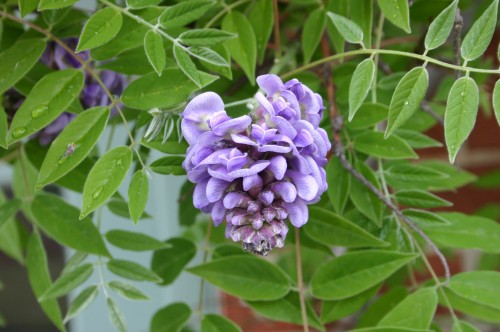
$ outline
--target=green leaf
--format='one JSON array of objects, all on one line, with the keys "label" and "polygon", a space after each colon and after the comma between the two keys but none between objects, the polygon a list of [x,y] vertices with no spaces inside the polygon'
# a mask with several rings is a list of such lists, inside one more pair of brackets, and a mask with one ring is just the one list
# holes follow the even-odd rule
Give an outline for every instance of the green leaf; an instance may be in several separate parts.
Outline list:
[{"label": "green leaf", "polygon": [[453,205],[450,201],[445,200],[440,197],[426,191],[420,190],[411,190],[401,190],[395,193],[395,197],[398,202],[403,205],[424,208],[448,207]]},{"label": "green leaf", "polygon": [[183,326],[187,323],[191,315],[191,309],[184,303],[177,302],[169,305],[157,311],[152,318],[149,332],[179,332]]},{"label": "green leaf", "polygon": [[78,219],[79,213],[78,209],[68,204],[59,197],[51,194],[37,194],[34,199],[31,206],[32,212],[35,218],[35,222],[52,238],[63,245],[67,246],[76,250],[92,254],[100,255],[109,257],[110,255],[99,232],[96,227],[88,217],[80,221]]},{"label": "green leaf", "polygon": [[[249,301],[247,302],[251,308],[261,315],[267,318],[278,321],[303,325],[299,296],[297,292],[291,292],[284,297],[275,301],[257,301],[253,302]],[[325,328],[316,314],[310,302],[307,300],[306,305],[308,323],[311,327],[321,331],[325,331]]]},{"label": "green leaf", "polygon": [[324,324],[332,322],[351,315],[356,312],[364,306],[377,293],[380,288],[380,285],[377,285],[363,292],[352,297],[347,298],[342,300],[332,301],[323,301],[323,304],[321,312],[321,320]]},{"label": "green leaf", "polygon": [[412,148],[417,149],[421,148],[438,147],[442,147],[442,143],[428,136],[417,131],[406,129],[399,129],[394,132],[398,136],[408,143]]},{"label": "green leaf", "polygon": [[389,137],[395,130],[407,122],[418,109],[425,96],[428,85],[429,78],[428,73],[425,67],[416,67],[409,71],[401,80],[398,84],[393,94],[389,109],[388,123],[386,128],[385,137]]},{"label": "green leaf", "polygon": [[159,284],[164,285],[171,284],[183,270],[186,265],[193,259],[196,253],[196,247],[192,242],[182,238],[172,238],[165,242],[172,247],[155,251],[151,263],[151,268],[155,273],[161,277],[163,281]]},{"label": "green leaf", "polygon": [[326,13],[342,36],[347,42],[357,44],[363,44],[363,32],[361,28],[357,24],[345,17],[331,12]]},{"label": "green leaf", "polygon": [[[191,94],[199,89],[197,85],[184,75],[179,68],[167,68],[160,77],[155,73],[147,74],[129,84],[122,94],[122,101],[126,106],[137,109],[148,111],[153,108],[169,109],[177,106],[186,101]],[[212,75],[200,73],[202,84],[205,86],[213,82],[214,78]],[[145,145],[144,141],[142,144]]]},{"label": "green leaf", "polygon": [[73,101],[80,93],[84,82],[84,77],[82,71],[75,69],[68,69],[66,70],[58,71],[48,74],[36,83],[31,92],[16,113],[12,121],[8,139],[9,145],[31,135],[43,128],[55,120]]},{"label": "green leaf", "polygon": [[495,30],[497,18],[498,4],[498,0],[494,0],[486,10],[473,25],[462,41],[461,50],[462,57],[467,61],[471,61],[481,56],[486,50],[491,41]]},{"label": "green leaf", "polygon": [[151,170],[156,173],[163,174],[182,175],[187,174],[182,166],[182,162],[186,159],[182,156],[168,156],[155,160],[150,166]]},{"label": "green leaf", "polygon": [[358,321],[357,327],[361,328],[366,327],[373,326],[377,325],[380,320],[398,304],[408,295],[408,291],[406,287],[402,286],[397,286],[390,289],[385,293],[372,302],[368,308],[362,313]]},{"label": "green leaf", "polygon": [[411,31],[409,19],[409,8],[407,0],[378,0],[379,6],[382,12],[389,21],[409,34]]},{"label": "green leaf", "polygon": [[[345,40],[339,32],[331,20],[327,20],[327,30],[330,38],[335,49],[338,54],[344,52]],[[349,12],[350,0],[328,0],[326,8],[326,12],[327,11],[333,12],[340,15],[347,16]]]},{"label": "green leaf", "polygon": [[7,116],[3,107],[0,104],[0,147],[2,147],[5,149],[9,148],[8,147],[7,142],[7,135],[8,129]]},{"label": "green leaf", "polygon": [[15,215],[20,208],[22,203],[23,202],[19,199],[15,198],[15,199],[10,200],[0,205],[0,233],[2,230],[3,226],[7,224]]},{"label": "green leaf", "polygon": [[174,45],[173,50],[174,56],[178,65],[186,76],[194,82],[197,86],[201,88],[202,86],[199,73],[194,63],[191,59],[189,55],[184,49],[184,48],[178,45]]},{"label": "green leaf", "polygon": [[[106,205],[111,213],[112,213],[117,216],[127,219],[131,219],[131,218],[129,210],[129,203],[128,203],[122,198],[116,195],[110,199],[107,203]],[[140,219],[144,219],[151,218],[151,214],[150,216],[147,212],[144,212]]]},{"label": "green leaf", "polygon": [[79,0],[41,0],[38,4],[38,10],[40,11],[50,9],[57,9],[67,7],[72,5],[78,1]]},{"label": "green leaf", "polygon": [[454,275],[450,280],[448,288],[457,295],[471,301],[500,310],[500,272],[494,271],[473,271],[469,272],[465,272]]},{"label": "green leaf", "polygon": [[229,60],[227,60],[223,57],[213,50],[207,47],[190,47],[189,50],[190,54],[195,57],[202,61],[206,62],[212,65],[222,67],[229,67]]},{"label": "green leaf", "polygon": [[257,53],[256,38],[252,26],[246,17],[246,16],[239,12],[235,11],[230,11],[224,18],[222,22],[222,30],[232,33],[237,34],[238,38],[226,41],[225,44],[227,46],[232,58],[240,65],[248,78],[251,84],[255,85],[255,70]]},{"label": "green leaf", "polygon": [[360,107],[356,113],[355,117],[350,120],[352,121],[344,124],[351,129],[362,129],[366,128],[371,127],[376,124],[387,118],[388,111],[388,107],[386,105],[374,103],[363,103]]},{"label": "green leaf", "polygon": [[493,108],[497,122],[499,125],[500,127],[500,80],[498,80],[495,84],[492,96],[492,102]]},{"label": "green leaf", "polygon": [[107,232],[105,236],[108,242],[113,245],[117,247],[125,250],[138,251],[145,251],[156,250],[170,247],[170,245],[147,235],[140,233],[121,230],[112,230]]},{"label": "green leaf", "polygon": [[161,76],[166,64],[166,55],[163,43],[163,38],[156,32],[151,30],[146,33],[144,40],[144,46],[145,52],[150,64],[158,75]]},{"label": "green leaf", "polygon": [[106,301],[108,311],[108,315],[111,322],[116,328],[119,332],[127,332],[127,328],[126,324],[125,317],[118,307],[114,300],[112,298],[108,297],[107,296]]},{"label": "green leaf", "polygon": [[129,210],[130,216],[134,223],[136,224],[142,216],[148,200],[149,190],[149,182],[148,178],[146,174],[143,170],[138,170],[133,176],[130,183],[128,192],[129,200],[128,208]]},{"label": "green leaf", "polygon": [[464,321],[459,321],[459,323],[458,324],[454,323],[453,327],[452,332],[481,332],[477,328],[470,324]]},{"label": "green leaf", "polygon": [[366,328],[351,330],[348,332],[435,332],[432,330],[425,329],[427,330],[425,330],[408,328],[392,327],[368,327],[370,328]]},{"label": "green leaf", "polygon": [[410,158],[414,159],[419,157],[408,144],[400,138],[394,135],[384,138],[384,133],[376,131],[367,131],[355,137],[354,142],[354,148],[358,151],[371,156],[389,159],[405,159]]},{"label": "green leaf", "polygon": [[449,224],[422,224],[420,225],[428,236],[440,246],[450,248],[479,249],[488,253],[500,253],[500,247],[497,245],[500,240],[500,225],[494,221],[489,219],[475,216],[469,216],[459,213],[440,213],[441,216],[448,220]]},{"label": "green leaf", "polygon": [[429,211],[414,209],[407,209],[403,211],[404,215],[416,222],[420,225],[423,223],[429,224],[433,225],[441,223],[442,224],[449,224],[449,221],[445,218],[437,214],[433,213]]},{"label": "green leaf", "polygon": [[382,319],[378,324],[378,326],[420,329],[429,329],[437,307],[438,299],[435,288],[423,288],[408,296],[386,315]]},{"label": "green leaf", "polygon": [[40,302],[45,300],[57,298],[67,294],[83,283],[92,275],[93,271],[93,266],[91,263],[87,263],[76,268],[72,270],[62,274],[38,299]]},{"label": "green leaf", "polygon": [[86,23],[82,31],[76,50],[76,52],[79,52],[97,47],[107,43],[117,35],[122,25],[122,17],[120,11],[107,7],[95,12]]},{"label": "green leaf", "polygon": [[449,153],[450,162],[454,163],[457,154],[460,148],[471,132],[474,126],[477,116],[479,101],[479,91],[476,83],[471,77],[462,77],[454,83],[450,91],[447,102],[444,120],[444,125],[446,145]]},{"label": "green leaf", "polygon": [[70,259],[69,259],[61,273],[62,274],[73,270],[81,264],[88,256],[88,254],[82,252],[76,251]]},{"label": "green leaf", "polygon": [[360,26],[363,32],[364,38],[364,45],[371,45],[372,24],[373,16],[373,0],[349,0],[351,18],[353,22],[354,22]]},{"label": "green leaf", "polygon": [[451,4],[442,11],[433,21],[430,25],[426,35],[424,43],[426,50],[431,50],[436,48],[442,45],[447,39],[454,25],[456,9],[458,4],[458,0],[454,0]]},{"label": "green leaf", "polygon": [[332,204],[334,208],[337,213],[342,214],[343,211],[348,199],[351,185],[351,177],[347,171],[345,170],[337,157],[332,157],[329,162],[326,168],[326,180],[328,184],[327,193]]},{"label": "green leaf", "polygon": [[350,252],[334,259],[319,267],[313,276],[311,282],[311,289],[314,296],[321,299],[330,300],[338,300],[347,298],[360,293],[378,284],[387,278],[403,266],[415,259],[417,255],[401,253],[390,251],[369,250],[371,251]]},{"label": "green leaf", "polygon": [[[358,179],[352,177],[351,182],[351,186],[350,197],[355,207],[364,215],[378,226],[382,226],[381,220],[383,209],[382,204],[378,197],[366,188]],[[380,189],[381,187],[377,177],[374,173],[368,166],[361,162],[357,162],[356,165],[356,169],[370,182],[377,188]]]},{"label": "green leaf", "polygon": [[188,271],[203,278],[228,293],[249,301],[274,300],[281,298],[289,292],[291,287],[289,278],[282,270],[273,264],[259,258],[251,256],[234,256],[223,258],[213,261],[188,269]]},{"label": "green leaf", "polygon": [[426,181],[431,182],[436,180],[445,179],[449,176],[448,175],[435,169],[423,165],[413,164],[398,164],[391,166],[384,171],[385,176],[387,177],[390,182],[396,182],[400,181],[411,182]]},{"label": "green leaf", "polygon": [[318,8],[311,13],[307,18],[304,24],[302,32],[301,41],[302,50],[304,55],[304,63],[309,63],[315,51],[318,46],[323,34],[326,24],[326,16],[324,11],[322,8]]},{"label": "green leaf", "polygon": [[[19,0],[19,10],[22,18],[23,17],[36,10],[38,6],[39,1],[37,0]],[[0,30],[0,36],[1,34],[1,28]]]},{"label": "green leaf", "polygon": [[179,35],[179,40],[184,44],[190,46],[209,46],[221,43],[227,40],[232,39],[237,37],[235,34],[220,30],[216,29],[193,29],[186,31]]},{"label": "green leaf", "polygon": [[[0,251],[18,262],[23,265],[25,264],[24,259],[25,254],[24,253],[26,245],[25,244],[24,234],[21,234],[21,228],[18,222],[13,217],[5,221],[0,221],[4,225],[0,227]],[[7,201],[3,192],[0,189],[0,204],[5,204]]]},{"label": "green leaf", "polygon": [[0,71],[2,74],[0,81],[0,93],[3,93],[15,84],[28,73],[31,68],[35,65],[45,49],[46,44],[43,40],[34,38],[22,39],[18,41],[12,46],[0,54]]},{"label": "green leaf", "polygon": [[122,146],[113,149],[107,152],[96,162],[90,171],[83,190],[83,200],[80,218],[83,218],[100,206],[110,197],[114,194],[125,177],[131,165],[132,159],[132,150],[128,147]]},{"label": "green leaf", "polygon": [[134,300],[149,300],[150,298],[140,290],[134,286],[130,284],[119,281],[112,281],[108,283],[109,288],[116,292],[122,296],[127,299]]},{"label": "green leaf", "polygon": [[162,282],[162,278],[160,277],[152,271],[134,262],[125,260],[112,259],[108,261],[107,266],[108,270],[114,274],[130,280],[155,282],[156,283]]},{"label": "green leaf", "polygon": [[127,4],[130,8],[134,9],[138,9],[148,7],[157,5],[161,3],[163,1],[161,0],[127,0]]},{"label": "green leaf", "polygon": [[382,247],[390,245],[374,236],[350,221],[326,209],[314,206],[309,208],[310,213],[309,217],[309,221],[305,227],[306,233],[314,240],[329,246],[341,246],[350,248],[369,247]]},{"label": "green leaf", "polygon": [[351,121],[358,110],[360,108],[369,92],[372,85],[375,72],[375,64],[371,57],[359,63],[354,72],[350,83],[349,90],[349,121]]},{"label": "green leaf", "polygon": [[68,309],[68,311],[64,319],[64,324],[70,320],[79,314],[87,308],[93,301],[99,293],[99,287],[95,285],[90,286],[77,295],[71,303]]},{"label": "green leaf", "polygon": [[182,2],[167,8],[159,18],[159,23],[162,27],[167,29],[170,28],[183,26],[196,20],[202,16],[208,9],[214,5],[214,1],[208,0],[193,0],[189,1],[184,1]]},{"label": "green leaf", "polygon": [[241,332],[242,330],[235,323],[221,315],[208,314],[203,317],[201,324],[201,332]]},{"label": "green leaf", "polygon": [[[46,253],[39,233],[35,230],[28,240],[27,248],[26,265],[29,281],[34,294],[37,298],[43,294],[51,285],[52,283],[49,271]],[[65,331],[65,328],[62,322],[62,317],[59,305],[55,299],[39,302],[42,309],[49,318],[61,331]]]},{"label": "green leaf", "polygon": [[94,147],[105,128],[109,117],[109,109],[104,107],[94,107],[80,114],[66,126],[60,134],[56,138],[51,145],[40,168],[36,188],[39,189],[48,184],[54,182],[64,176],[82,162]]},{"label": "green leaf", "polygon": [[253,28],[255,34],[257,47],[257,55],[258,63],[261,64],[263,62],[266,49],[273,27],[274,20],[273,9],[273,5],[271,1],[265,0],[256,0],[254,4],[250,11],[248,15],[249,20]]}]

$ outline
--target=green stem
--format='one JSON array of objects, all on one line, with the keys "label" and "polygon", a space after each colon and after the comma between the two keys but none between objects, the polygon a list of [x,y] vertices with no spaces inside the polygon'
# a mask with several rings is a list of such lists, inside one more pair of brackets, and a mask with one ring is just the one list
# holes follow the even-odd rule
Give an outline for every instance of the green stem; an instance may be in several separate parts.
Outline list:
[{"label": "green stem", "polygon": [[300,233],[299,228],[295,228],[295,240],[296,262],[297,274],[298,284],[298,288],[300,304],[302,321],[303,328],[304,332],[309,332],[308,319],[307,314],[307,310],[305,300],[305,292],[303,279],[302,266],[302,260],[300,248]]},{"label": "green stem", "polygon": [[30,188],[32,188],[30,185],[26,168],[25,161],[25,155],[23,147],[20,143],[17,147],[19,158],[21,174],[23,179],[23,183],[25,188],[26,194],[26,199],[29,203],[30,202],[32,201],[32,197],[30,193],[31,192]]},{"label": "green stem", "polygon": [[232,9],[245,3],[250,2],[250,0],[239,0],[229,5],[225,5],[223,10],[219,11],[209,22],[208,21],[204,27],[205,28],[209,28],[215,24],[215,22],[225,14]]},{"label": "green stem", "polygon": [[[372,56],[375,55],[374,58],[375,67],[374,72],[374,78],[372,88],[372,102],[375,103],[377,102],[377,78],[378,70],[379,58],[379,54],[372,54]],[[384,18],[385,18],[383,13],[380,13],[378,24],[376,32],[376,40],[375,47],[376,49],[380,49],[382,36],[383,32]]]},{"label": "green stem", "polygon": [[[207,232],[204,243],[204,246],[203,251],[204,249],[203,258],[203,265],[208,260],[208,256],[209,250],[208,251],[209,243],[212,231],[212,223],[210,220],[207,227]],[[198,311],[201,322],[203,310],[204,290],[205,282],[203,278],[201,278],[200,285],[199,296]]]},{"label": "green stem", "polygon": [[225,104],[225,108],[229,108],[232,107],[246,104],[254,100],[254,98],[247,98],[242,100],[229,103],[227,103]]},{"label": "green stem", "polygon": [[284,79],[291,77],[299,73],[326,63],[345,58],[361,55],[383,54],[401,56],[412,58],[437,65],[446,68],[467,72],[472,72],[488,74],[500,74],[500,70],[489,69],[485,69],[454,65],[429,57],[418,54],[394,50],[378,49],[362,49],[358,50],[350,51],[337,54],[318,60],[297,68],[280,76]]}]

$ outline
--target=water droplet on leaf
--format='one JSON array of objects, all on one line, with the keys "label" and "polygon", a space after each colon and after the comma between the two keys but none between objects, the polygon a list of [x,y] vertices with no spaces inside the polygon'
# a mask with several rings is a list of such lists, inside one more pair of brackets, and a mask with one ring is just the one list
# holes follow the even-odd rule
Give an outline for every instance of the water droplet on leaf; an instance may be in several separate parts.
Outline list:
[{"label": "water droplet on leaf", "polygon": [[92,198],[95,200],[101,195],[103,188],[102,186],[99,186],[96,191],[94,191],[93,195],[92,193]]},{"label": "water droplet on leaf", "polygon": [[47,105],[40,105],[36,107],[35,107],[32,111],[31,115],[33,119],[35,119],[43,115],[48,109]]},{"label": "water droplet on leaf", "polygon": [[26,131],[26,127],[17,127],[19,128],[15,128],[12,132],[12,136],[16,138],[21,137]]}]

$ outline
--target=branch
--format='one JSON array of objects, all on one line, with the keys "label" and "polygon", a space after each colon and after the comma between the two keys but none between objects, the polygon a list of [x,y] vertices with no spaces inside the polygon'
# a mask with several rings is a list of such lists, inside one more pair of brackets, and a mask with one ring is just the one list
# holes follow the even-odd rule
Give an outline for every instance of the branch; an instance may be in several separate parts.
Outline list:
[{"label": "branch", "polygon": [[304,286],[302,268],[302,261],[300,247],[300,235],[299,228],[295,228],[295,241],[296,247],[295,245],[296,255],[296,263],[298,284],[299,296],[301,310],[301,314],[304,332],[309,332],[307,312],[304,293],[305,293]]},{"label": "branch", "polygon": [[275,50],[275,60],[279,60],[281,57],[281,47],[280,30],[279,23],[280,25],[279,14],[278,2],[277,0],[273,0],[273,4],[274,22],[274,30]]},{"label": "branch", "polygon": [[346,170],[359,181],[377,197],[381,201],[402,221],[406,224],[426,242],[440,259],[445,271],[445,285],[448,285],[450,277],[450,270],[445,257],[435,244],[433,242],[413,221],[403,214],[401,210],[377,188],[352,166],[347,159],[344,152],[344,147],[338,135],[339,132],[342,126],[342,119],[340,116],[336,116],[331,119],[332,130],[334,137],[333,146],[332,148],[334,155],[338,157],[341,164],[344,168]]},{"label": "branch", "polygon": [[[461,62],[461,35],[463,24],[463,19],[460,13],[460,10],[457,6],[455,20],[452,32],[453,39],[454,59],[454,64],[458,66],[460,66]],[[461,71],[457,70],[456,73],[456,79],[460,78],[461,74]]]},{"label": "branch", "polygon": [[444,119],[431,108],[428,102],[424,100],[424,101],[421,102],[421,105],[420,105],[423,111],[431,116],[442,126],[444,126]]}]

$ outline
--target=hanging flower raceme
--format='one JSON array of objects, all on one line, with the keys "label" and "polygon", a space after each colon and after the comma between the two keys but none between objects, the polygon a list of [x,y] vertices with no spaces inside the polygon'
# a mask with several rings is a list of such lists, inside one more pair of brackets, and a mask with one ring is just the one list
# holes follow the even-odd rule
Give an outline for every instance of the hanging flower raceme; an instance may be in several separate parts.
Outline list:
[{"label": "hanging flower raceme", "polygon": [[190,146],[183,164],[189,180],[196,184],[194,192],[194,206],[210,214],[216,227],[226,221],[226,236],[237,242],[241,242],[245,250],[264,255],[276,247],[282,247],[288,230],[287,218],[295,228],[304,225],[308,219],[308,204],[316,203],[327,188],[324,166],[327,162],[326,155],[331,146],[326,133],[319,125],[324,108],[321,97],[296,79],[283,83],[276,75],[264,75],[257,78],[257,83],[265,93],[256,93],[257,106],[251,114],[233,118],[227,115],[222,99],[213,92],[203,93],[192,100],[182,114],[182,132]]}]

